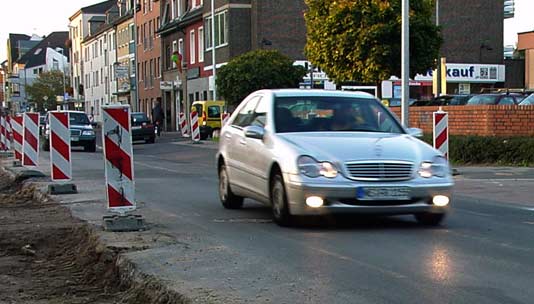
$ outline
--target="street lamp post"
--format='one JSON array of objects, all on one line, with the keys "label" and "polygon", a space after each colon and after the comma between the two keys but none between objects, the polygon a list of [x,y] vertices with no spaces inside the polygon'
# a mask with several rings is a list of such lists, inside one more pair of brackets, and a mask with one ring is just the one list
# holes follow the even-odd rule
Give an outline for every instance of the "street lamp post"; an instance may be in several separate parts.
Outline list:
[{"label": "street lamp post", "polygon": [[[214,5],[215,5],[214,0],[211,0],[211,34],[212,58],[213,90],[213,100],[217,100],[216,78],[216,60],[215,39],[215,9]],[[226,106],[225,104],[225,108],[226,110]]]},{"label": "street lamp post", "polygon": [[63,48],[56,48],[56,50],[62,54],[62,59],[61,57],[62,65],[63,83],[63,110],[67,110],[66,107],[67,103],[66,92],[66,87],[65,68],[65,64],[64,59],[65,57]]},{"label": "street lamp post", "polygon": [[409,65],[410,67],[409,55],[409,0],[402,0],[402,55],[401,66],[402,98],[401,107],[402,117],[401,115],[402,124],[405,128],[409,126]]}]

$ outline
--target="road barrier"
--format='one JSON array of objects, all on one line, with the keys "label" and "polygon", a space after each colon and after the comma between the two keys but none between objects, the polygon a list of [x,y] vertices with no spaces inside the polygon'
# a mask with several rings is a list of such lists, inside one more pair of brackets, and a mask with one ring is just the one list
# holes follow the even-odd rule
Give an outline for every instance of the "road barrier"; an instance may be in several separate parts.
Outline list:
[{"label": "road barrier", "polygon": [[33,168],[38,166],[39,162],[39,113],[23,113],[23,137],[22,160],[22,165],[25,167]]},{"label": "road barrier", "polygon": [[5,118],[4,116],[0,116],[0,150],[5,151],[7,150],[6,141],[6,132],[5,123]]},{"label": "road barrier", "polygon": [[15,155],[15,160],[20,161],[22,161],[22,157],[23,133],[23,116],[19,115],[16,115],[11,121],[12,125],[13,143]]},{"label": "road barrier", "polygon": [[8,116],[6,116],[5,135],[6,139],[6,150],[11,150],[12,148],[11,142],[12,140],[12,129],[11,122],[11,118],[8,114]]},{"label": "road barrier", "polygon": [[192,111],[190,115],[191,123],[191,128],[192,140],[195,142],[199,142],[200,140],[200,133],[198,121],[198,114],[196,111]]},{"label": "road barrier", "polygon": [[49,115],[50,137],[49,135],[50,146],[51,177],[53,181],[70,181],[72,177],[71,150],[69,113],[60,111],[51,111]]},{"label": "road barrier", "polygon": [[449,141],[448,140],[449,136],[448,119],[448,113],[443,111],[442,111],[441,107],[438,111],[433,113],[433,143],[435,149],[439,150],[448,160],[449,149],[448,145]]},{"label": "road barrier", "polygon": [[187,121],[185,113],[181,112],[179,114],[179,123],[182,135],[184,137],[188,135]]},{"label": "road barrier", "polygon": [[111,105],[102,107],[103,117],[102,131],[105,166],[105,170],[107,201],[107,208],[111,211],[117,212],[123,215],[128,211],[132,211],[136,209],[135,196],[133,153],[131,131],[130,108],[128,105]]},{"label": "road barrier", "polygon": [[221,115],[222,126],[225,126],[227,123],[230,117],[230,114],[226,112],[223,112]]}]

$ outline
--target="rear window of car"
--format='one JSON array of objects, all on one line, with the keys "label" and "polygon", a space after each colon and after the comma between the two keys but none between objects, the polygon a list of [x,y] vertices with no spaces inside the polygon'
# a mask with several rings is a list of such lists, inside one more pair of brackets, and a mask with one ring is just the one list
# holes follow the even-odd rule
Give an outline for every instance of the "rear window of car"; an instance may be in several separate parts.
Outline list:
[{"label": "rear window of car", "polygon": [[475,95],[477,96],[473,96],[468,102],[469,105],[495,105],[497,102],[498,96],[494,95]]},{"label": "rear window of car", "polygon": [[133,123],[134,122],[148,122],[149,120],[146,114],[144,113],[134,113],[131,115]]},{"label": "rear window of car", "polygon": [[69,113],[70,119],[70,124],[73,125],[89,125],[90,123],[90,122],[86,114],[84,113],[71,112]]},{"label": "rear window of car", "polygon": [[217,106],[209,106],[208,109],[208,117],[211,118],[220,118],[221,116],[220,106],[216,105]]}]

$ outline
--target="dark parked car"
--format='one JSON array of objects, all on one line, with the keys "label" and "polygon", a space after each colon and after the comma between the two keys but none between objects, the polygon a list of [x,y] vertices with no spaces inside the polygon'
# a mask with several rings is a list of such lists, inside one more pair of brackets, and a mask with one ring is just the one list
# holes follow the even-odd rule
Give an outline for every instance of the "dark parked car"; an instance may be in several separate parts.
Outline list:
[{"label": "dark parked car", "polygon": [[476,95],[472,97],[468,100],[467,105],[513,105],[518,104],[517,100],[522,95],[518,94],[479,94],[481,95]]},{"label": "dark parked car", "polygon": [[432,106],[448,106],[459,105],[463,105],[467,104],[468,100],[474,95],[456,95],[450,94],[452,95],[443,95],[435,98],[430,101],[429,101],[427,105]]},{"label": "dark parked car", "polygon": [[[391,99],[387,99],[388,103],[388,106],[391,107],[401,106],[401,98],[389,98]],[[410,106],[414,105],[414,103],[418,100],[410,98],[409,100],[409,104]]]},{"label": "dark parked car", "polygon": [[132,112],[131,115],[131,121],[132,131],[131,129],[132,137],[132,141],[144,141],[147,143],[155,143],[155,137],[156,133],[154,125],[150,121],[146,114],[142,112]]},{"label": "dark parked car", "polygon": [[[66,111],[70,113],[69,114],[70,125],[71,141],[71,147],[83,147],[85,152],[96,152],[96,135],[94,131],[93,126],[90,121],[86,113],[78,111]],[[49,120],[49,115],[47,112],[45,123],[44,140],[42,146],[44,151],[49,151],[50,149],[49,135],[50,131]]]}]

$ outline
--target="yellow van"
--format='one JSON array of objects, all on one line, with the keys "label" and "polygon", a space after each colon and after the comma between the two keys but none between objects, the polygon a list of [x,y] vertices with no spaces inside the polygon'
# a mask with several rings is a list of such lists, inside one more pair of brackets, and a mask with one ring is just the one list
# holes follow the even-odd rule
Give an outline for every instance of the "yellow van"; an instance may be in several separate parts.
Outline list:
[{"label": "yellow van", "polygon": [[200,132],[200,136],[202,140],[204,140],[211,136],[213,137],[213,131],[219,131],[222,125],[221,120],[221,114],[224,110],[224,101],[195,101],[192,105],[191,111],[196,111],[198,114],[198,120]]}]

